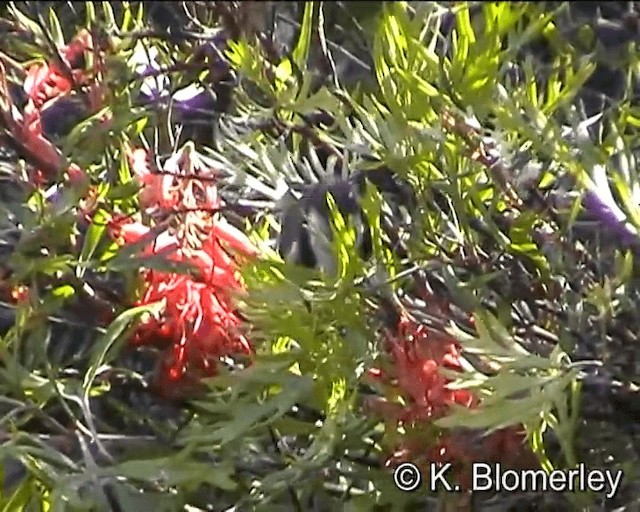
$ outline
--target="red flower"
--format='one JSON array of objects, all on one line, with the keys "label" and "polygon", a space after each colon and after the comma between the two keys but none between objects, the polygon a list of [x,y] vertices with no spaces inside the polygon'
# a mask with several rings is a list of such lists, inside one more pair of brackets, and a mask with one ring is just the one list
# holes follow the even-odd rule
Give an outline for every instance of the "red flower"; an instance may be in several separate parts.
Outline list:
[{"label": "red flower", "polygon": [[145,209],[154,207],[169,208],[174,208],[179,203],[179,196],[174,183],[174,176],[170,174],[165,174],[152,171],[148,161],[148,153],[143,149],[135,149],[128,154],[129,163],[135,176],[142,186],[140,197],[141,206]]},{"label": "red flower", "polygon": [[425,325],[417,325],[405,319],[400,323],[398,335],[389,339],[390,351],[393,359],[396,384],[410,399],[402,415],[406,421],[437,419],[445,415],[452,403],[473,408],[478,402],[471,392],[463,390],[450,390],[448,386],[449,380],[440,373],[439,368],[462,370],[459,361],[459,348],[453,340],[439,340],[428,336],[427,329]]},{"label": "red flower", "polygon": [[[166,305],[163,315],[163,334],[172,341],[173,347],[169,356],[170,363],[169,377],[173,380],[179,380],[192,364],[211,373],[220,357],[235,353],[251,354],[251,346],[240,331],[240,320],[235,313],[228,297],[214,291],[204,283],[197,282],[186,276],[177,275],[165,276],[154,272],[149,282],[149,287],[140,303],[148,303],[166,300]],[[153,324],[142,325],[142,332],[150,327],[157,327]],[[138,336],[137,343],[144,341]]]},{"label": "red flower", "polygon": [[8,92],[4,70],[0,63],[0,95],[4,105],[2,112],[5,124],[11,133],[15,142],[22,148],[23,154],[29,157],[36,167],[31,177],[34,184],[40,185],[58,173],[62,166],[63,159],[59,149],[43,135],[40,113],[29,103],[25,108],[24,115],[18,111],[12,102]]},{"label": "red flower", "polygon": [[[32,65],[28,70],[23,87],[29,99],[22,113],[14,106],[7,88],[4,68],[0,67],[1,79],[2,112],[7,126],[11,132],[15,141],[21,146],[23,151],[37,167],[31,179],[38,185],[55,177],[61,169],[63,159],[59,149],[44,136],[42,124],[42,113],[49,108],[60,98],[71,93],[75,87],[88,85],[87,96],[90,107],[95,111],[99,108],[102,98],[102,88],[94,81],[89,84],[83,65],[83,56],[85,52],[93,50],[92,38],[88,30],[82,30],[68,45],[59,49],[60,56],[66,63],[70,75],[62,71],[57,64],[43,62]],[[86,183],[87,177],[77,166],[73,165],[67,170],[72,183]],[[101,66],[100,60],[96,58],[95,71]]]},{"label": "red flower", "polygon": [[14,302],[19,303],[23,303],[29,300],[29,288],[24,285],[16,285],[11,291],[11,298]]},{"label": "red flower", "polygon": [[[430,332],[426,326],[417,324],[404,317],[395,332],[387,336],[387,350],[390,356],[390,367],[385,369],[374,369],[368,373],[374,383],[385,384],[389,396],[371,398],[366,402],[367,412],[385,418],[387,437],[392,453],[384,465],[393,466],[406,461],[412,461],[419,465],[424,465],[424,474],[429,474],[427,464],[451,462],[455,470],[458,483],[464,488],[469,488],[471,475],[471,462],[499,462],[509,467],[527,468],[537,467],[537,459],[524,443],[524,434],[517,428],[506,428],[483,437],[481,432],[468,430],[442,431],[430,427],[431,422],[448,414],[453,403],[470,408],[476,407],[480,400],[468,390],[453,390],[449,388],[450,380],[439,371],[443,368],[461,372],[460,347],[455,341],[437,332]],[[398,395],[404,399],[404,404],[397,401]],[[404,425],[403,434],[399,430],[399,425]]]},{"label": "red flower", "polygon": [[24,111],[24,118],[18,114],[14,119],[16,128],[15,133],[32,155],[37,155],[38,160],[48,163],[40,170],[45,172],[50,168],[60,169],[62,162],[62,156],[57,147],[46,138],[43,134],[40,112],[31,104],[27,104]]},{"label": "red flower", "polygon": [[[32,65],[28,70],[23,87],[29,98],[22,114],[14,105],[7,86],[5,69],[0,65],[0,97],[3,117],[6,125],[16,142],[35,165],[36,169],[31,178],[37,186],[54,177],[61,169],[63,158],[57,147],[44,136],[41,114],[49,105],[60,97],[69,93],[75,85],[83,82],[84,70],[74,69],[81,65],[80,58],[84,52],[92,48],[90,35],[85,29],[67,46],[60,49],[61,56],[70,67],[72,77],[67,77],[54,65],[46,62]],[[86,181],[84,174],[76,165],[69,168],[70,179],[75,182]]]},{"label": "red flower", "polygon": [[82,29],[69,44],[60,49],[60,53],[67,61],[70,67],[76,69],[82,67],[82,60],[85,52],[93,51],[93,40],[90,32],[86,29]]},{"label": "red flower", "polygon": [[41,110],[49,100],[55,99],[71,91],[75,85],[82,83],[84,78],[84,70],[80,69],[82,65],[82,57],[85,51],[89,51],[93,49],[92,39],[89,31],[83,30],[68,45],[61,48],[59,52],[71,72],[71,77],[66,76],[56,65],[44,62],[32,65],[28,70],[23,87],[35,109]]},{"label": "red flower", "polygon": [[[212,205],[217,207],[219,202],[215,185],[211,182],[204,183],[192,177],[184,177],[179,171],[174,175],[151,172],[146,153],[142,150],[135,150],[128,154],[134,173],[141,182],[140,200],[146,208],[160,208],[169,212],[186,207],[203,207],[205,213],[193,211],[194,217],[184,216],[182,228],[186,231],[190,222],[196,222],[208,235],[195,247],[177,234],[164,231],[153,238],[143,249],[143,254],[163,256],[172,261],[191,263],[197,272],[194,276],[148,269],[143,272],[146,289],[137,304],[142,305],[161,301],[165,305],[159,318],[151,318],[141,324],[132,340],[134,344],[153,344],[165,349],[158,383],[163,393],[173,395],[177,384],[194,383],[202,376],[212,375],[222,357],[235,354],[252,354],[251,345],[243,333],[241,319],[235,312],[233,295],[242,289],[242,283],[236,269],[236,263],[225,247],[246,256],[253,256],[257,252],[245,235],[213,212],[206,213]],[[110,234],[122,244],[137,243],[151,234],[151,228],[141,223],[114,219],[110,226]],[[196,185],[205,193],[194,196],[192,187]]]},{"label": "red flower", "polygon": [[45,62],[33,65],[28,69],[26,78],[23,87],[35,108],[40,109],[49,101],[71,91],[73,84],[65,77],[59,73],[56,69]]}]

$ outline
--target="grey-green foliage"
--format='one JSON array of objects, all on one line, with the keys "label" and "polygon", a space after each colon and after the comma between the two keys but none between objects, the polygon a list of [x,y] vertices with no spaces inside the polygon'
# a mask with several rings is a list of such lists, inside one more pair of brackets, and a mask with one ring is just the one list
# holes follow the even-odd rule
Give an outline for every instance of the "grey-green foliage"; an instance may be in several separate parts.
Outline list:
[{"label": "grey-green foliage", "polygon": [[[238,69],[253,65],[244,76],[275,95],[266,107],[256,108],[241,99],[242,120],[276,117],[283,120],[281,135],[274,139],[262,131],[236,132],[220,151],[225,165],[247,192],[277,204],[292,183],[309,180],[307,169],[312,166],[315,152],[301,149],[297,126],[306,126],[302,116],[320,109],[330,114],[334,123],[325,129],[306,128],[320,141],[346,156],[351,171],[383,165],[412,182],[419,195],[419,210],[413,214],[411,231],[400,232],[414,261],[403,263],[379,250],[373,262],[363,263],[356,275],[371,276],[376,265],[387,264],[387,275],[395,276],[418,262],[440,269],[452,298],[481,315],[488,295],[498,300],[497,313],[506,335],[515,326],[509,297],[495,296],[494,283],[509,279],[509,270],[471,278],[460,269],[454,254],[485,260],[490,249],[527,268],[527,283],[549,290],[568,286],[564,275],[580,271],[566,250],[568,232],[580,208],[579,201],[558,216],[523,205],[534,189],[568,182],[578,191],[589,179],[594,165],[606,162],[618,202],[633,223],[636,213],[629,189],[636,186],[629,164],[617,170],[607,156],[631,143],[629,130],[620,135],[620,126],[629,126],[635,107],[623,101],[604,116],[609,135],[600,140],[584,139],[584,127],[574,100],[596,66],[590,56],[580,56],[555,21],[565,5],[552,12],[534,4],[486,3],[476,7],[463,2],[450,7],[456,17],[447,52],[439,31],[448,10],[439,4],[394,2],[383,6],[373,38],[373,63],[379,89],[374,93],[354,93],[328,84],[314,92],[292,78],[286,58],[279,64],[272,85],[259,72],[258,58],[243,44],[231,49]],[[550,355],[536,354],[529,340],[518,338],[525,345],[503,360],[495,344],[473,345],[467,336],[459,336],[471,355],[498,360],[498,374],[478,379],[477,369],[457,385],[476,387],[488,404],[474,413],[474,426],[491,429],[523,421],[528,426],[532,443],[548,467],[540,434],[550,426],[561,440],[568,465],[576,463],[571,433],[575,423],[578,373],[559,345]],[[263,296],[264,309],[254,321],[270,334],[278,309],[268,298],[272,282],[264,293],[255,282],[254,298]],[[551,62],[542,63],[526,55],[526,47],[541,38],[553,49]],[[281,281],[303,289],[310,278],[278,262]],[[314,306],[314,315],[326,308],[329,319],[338,315],[342,323],[360,322],[324,299]],[[261,235],[269,240],[278,229],[277,216],[267,215]],[[471,423],[462,412],[441,422],[451,428]],[[517,390],[518,415],[499,414]],[[590,276],[579,294],[564,287],[567,298],[578,301],[594,283]],[[553,322],[549,328],[564,338],[571,326]],[[480,221],[485,226],[490,242],[472,225]],[[434,203],[434,194],[447,196],[447,207]],[[394,289],[402,288],[409,280],[401,278],[393,280]],[[293,352],[304,358],[305,343],[299,343]],[[509,219],[509,228],[495,222],[500,217]],[[290,326],[281,323],[277,332],[283,336]],[[292,320],[290,334],[295,340],[297,331]],[[480,339],[489,342],[492,335],[485,333]],[[371,290],[364,287],[364,296],[371,296]]]}]

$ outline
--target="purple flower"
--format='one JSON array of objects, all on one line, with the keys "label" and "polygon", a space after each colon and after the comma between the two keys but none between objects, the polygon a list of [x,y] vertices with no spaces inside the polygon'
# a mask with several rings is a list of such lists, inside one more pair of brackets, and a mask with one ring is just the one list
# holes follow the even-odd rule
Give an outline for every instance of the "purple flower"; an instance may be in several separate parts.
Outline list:
[{"label": "purple flower", "polygon": [[166,108],[170,106],[173,111],[175,121],[182,124],[192,121],[201,121],[210,118],[215,109],[216,97],[213,92],[202,86],[191,84],[175,92],[169,97],[170,81],[166,74],[160,73],[161,67],[157,61],[158,51],[155,47],[146,49],[140,45],[129,62],[134,68],[135,72],[143,81],[140,91],[140,100],[143,104],[152,105],[158,108]]},{"label": "purple flower", "polygon": [[128,63],[133,66],[135,74],[143,80],[140,91],[140,96],[143,103],[147,103],[156,101],[168,95],[169,79],[166,74],[159,73],[161,69],[160,65],[157,61],[158,51],[156,47],[146,48],[139,44]]},{"label": "purple flower", "polygon": [[195,84],[192,84],[175,92],[172,97],[172,107],[176,114],[176,121],[182,123],[189,121],[208,119],[215,109],[216,98],[213,92]]},{"label": "purple flower", "polygon": [[639,242],[638,232],[632,225],[627,222],[627,217],[623,211],[619,208],[614,199],[607,180],[606,169],[603,165],[595,166],[592,174],[593,182],[589,183],[587,191],[583,199],[583,206],[605,226],[622,239],[624,243],[631,245]]},{"label": "purple flower", "polygon": [[40,111],[42,127],[44,135],[49,139],[66,135],[81,121],[89,114],[85,104],[81,98],[77,96],[62,96],[55,100]]}]

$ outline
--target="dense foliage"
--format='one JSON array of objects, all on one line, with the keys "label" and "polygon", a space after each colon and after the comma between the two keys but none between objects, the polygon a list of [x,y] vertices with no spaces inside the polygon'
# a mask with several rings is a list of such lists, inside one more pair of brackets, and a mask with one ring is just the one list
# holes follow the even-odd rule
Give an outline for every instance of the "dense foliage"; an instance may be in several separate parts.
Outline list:
[{"label": "dense foliage", "polygon": [[[0,168],[0,418],[3,510],[480,510],[606,509],[632,505],[637,500],[638,300],[637,265],[640,222],[640,184],[634,164],[640,113],[636,103],[638,18],[631,3],[612,2],[596,13],[588,3],[344,2],[18,2],[1,8],[0,99],[3,156]],[[499,462],[508,468],[573,468],[579,463],[625,469],[623,488],[611,501],[597,494],[537,495],[402,492],[393,486],[392,468],[403,462],[451,462],[463,491],[468,488],[470,462]]]}]

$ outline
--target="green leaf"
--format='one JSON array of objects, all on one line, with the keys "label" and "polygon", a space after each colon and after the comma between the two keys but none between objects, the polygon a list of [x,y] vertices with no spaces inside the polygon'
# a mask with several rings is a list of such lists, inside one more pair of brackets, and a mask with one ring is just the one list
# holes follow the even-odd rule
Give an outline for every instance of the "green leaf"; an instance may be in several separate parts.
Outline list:
[{"label": "green leaf", "polygon": [[[111,2],[105,2],[101,2],[103,10],[103,14],[106,21],[106,26],[110,28],[116,27],[116,23],[114,11],[113,7]],[[90,1],[86,3],[91,3]]]},{"label": "green leaf", "polygon": [[[95,23],[96,19],[96,13],[94,5],[94,2],[86,1],[85,3],[86,27],[93,27]],[[101,2],[104,4],[105,2]]]},{"label": "green leaf", "polygon": [[313,380],[307,376],[303,377],[289,375],[287,385],[283,385],[278,393],[271,396],[263,403],[254,403],[246,402],[239,406],[231,408],[226,403],[219,407],[213,404],[206,406],[211,411],[219,409],[232,416],[230,420],[219,422],[220,426],[210,433],[201,433],[188,435],[185,441],[190,442],[218,443],[224,445],[243,436],[260,426],[268,424],[278,419],[291,410],[294,405],[308,398],[313,388]]},{"label": "green leaf", "polygon": [[44,43],[45,39],[44,35],[39,25],[19,10],[16,6],[14,2],[10,2],[8,9],[9,13],[16,19],[18,23],[24,27],[29,33],[33,34],[34,38],[39,42]]},{"label": "green leaf", "polygon": [[63,32],[59,21],[53,8],[49,8],[48,14],[49,20],[49,27],[51,31],[51,35],[52,39],[58,48],[60,48],[65,45],[65,40]]},{"label": "green leaf", "polygon": [[[468,5],[464,5],[457,11],[456,18],[456,27],[459,32],[459,36],[466,39],[470,44],[474,44],[476,41],[475,33],[472,27]],[[489,8],[491,6],[485,6]]]},{"label": "green leaf", "polygon": [[617,283],[622,284],[627,283],[631,278],[633,273],[634,263],[634,259],[632,251],[626,251],[622,254],[618,253],[617,252],[615,257],[616,277]]},{"label": "green leaf", "polygon": [[553,376],[524,376],[512,373],[502,372],[497,375],[488,379],[483,383],[485,387],[492,390],[491,396],[483,397],[483,407],[496,404],[510,398],[515,398],[521,394],[528,395],[531,390],[539,388],[548,384],[557,378]]},{"label": "green leaf", "polygon": [[67,299],[71,297],[75,294],[75,290],[72,286],[68,285],[63,285],[58,287],[57,287],[52,291],[52,295],[56,298]]},{"label": "green leaf", "polygon": [[[67,136],[63,145],[63,153],[66,155],[74,154],[74,151],[82,151],[83,153],[96,151],[101,152],[103,144],[103,136],[107,134],[114,127],[107,127],[103,121],[105,117],[111,115],[111,106],[106,106],[98,112],[92,115],[75,126]],[[119,116],[114,117],[119,118]]]},{"label": "green leaf", "polygon": [[110,361],[120,347],[125,342],[124,335],[131,326],[134,321],[144,314],[158,315],[165,305],[161,302],[157,302],[152,304],[135,307],[128,310],[119,315],[110,325],[106,331],[96,343],[92,351],[91,364],[83,380],[83,389],[86,397],[88,397],[90,392],[91,387],[100,367],[104,364]]},{"label": "green leaf", "polygon": [[147,255],[143,256],[131,255],[126,255],[119,251],[118,254],[107,262],[108,268],[112,271],[124,271],[144,268],[145,269],[169,273],[176,273],[188,275],[198,270],[194,263],[186,261],[176,261],[168,259],[165,255]]},{"label": "green leaf", "polygon": [[292,53],[292,58],[295,65],[302,71],[306,70],[308,57],[311,43],[311,38],[313,30],[313,22],[316,6],[316,2],[306,2],[303,15],[303,21],[301,26],[300,35]]},{"label": "green leaf", "polygon": [[517,343],[500,321],[488,311],[485,311],[474,314],[475,325],[484,343],[497,343],[501,348],[506,349],[508,353],[521,356],[526,356],[531,355],[521,345]]},{"label": "green leaf", "polygon": [[275,69],[275,75],[277,86],[279,90],[284,90],[287,84],[292,76],[292,70],[291,61],[285,57],[278,65]]},{"label": "green leaf", "polygon": [[13,512],[19,510],[25,510],[29,504],[36,496],[37,491],[31,479],[26,478],[22,480],[21,484],[7,497],[3,497],[0,503],[2,507],[0,510],[3,512]]},{"label": "green leaf", "polygon": [[112,483],[111,487],[116,501],[123,510],[153,510],[157,512],[173,512],[181,509],[181,497],[174,495],[164,492],[151,492],[148,490],[142,491],[130,485],[121,483]]},{"label": "green leaf", "polygon": [[85,236],[82,249],[78,260],[79,264],[76,268],[76,274],[79,279],[82,279],[86,270],[86,265],[92,258],[105,232],[109,218],[109,214],[104,210],[100,209],[95,214]]},{"label": "green leaf", "polygon": [[287,371],[295,361],[293,355],[289,353],[282,353],[280,354],[260,354],[256,356],[255,362],[256,364],[237,372],[229,373],[222,373],[214,377],[207,380],[208,384],[220,388],[232,388],[238,393],[244,390],[249,389],[257,384],[270,386],[276,384],[282,385],[291,384],[291,376]]},{"label": "green leaf", "polygon": [[[122,2],[123,10],[123,19],[122,24],[120,27],[120,31],[125,33],[131,30],[131,28],[134,23],[134,18],[132,13],[131,6],[130,2]],[[139,6],[140,10],[142,7],[142,3]]]},{"label": "green leaf", "polygon": [[611,172],[609,173],[612,177],[616,191],[622,201],[625,212],[636,228],[640,228],[640,209],[634,200],[629,186],[619,172]]},{"label": "green leaf", "polygon": [[547,403],[542,395],[516,400],[502,400],[498,404],[474,410],[470,410],[462,407],[454,407],[454,412],[434,422],[439,428],[456,428],[485,429],[490,432],[514,425],[525,423],[539,416],[541,412],[550,407],[550,403]]},{"label": "green leaf", "polygon": [[109,200],[118,202],[123,200],[127,200],[135,198],[140,190],[140,186],[137,181],[133,180],[129,176],[128,180],[121,185],[110,188],[109,192],[107,193],[106,198]]},{"label": "green leaf", "polygon": [[574,72],[571,66],[572,62],[568,67],[568,76],[560,83],[558,83],[558,91],[554,94],[547,94],[547,101],[542,110],[547,115],[567,104],[571,101],[594,72],[597,64],[590,55],[579,60],[577,71]]},{"label": "green leaf", "polygon": [[18,280],[23,280],[28,276],[39,273],[49,276],[54,276],[59,273],[64,274],[71,271],[75,259],[70,255],[65,255],[50,257],[32,257],[28,258],[15,254],[12,258],[12,263],[11,265],[14,270],[14,277]]},{"label": "green leaf", "polygon": [[223,490],[232,491],[236,489],[237,485],[232,479],[233,468],[230,463],[221,462],[207,463],[187,460],[180,453],[175,456],[142,460],[130,460],[100,471],[104,476],[124,477],[128,479],[144,482],[152,482],[164,488],[177,487],[183,489],[195,489],[202,484],[208,484]]},{"label": "green leaf", "polygon": [[323,87],[312,95],[308,97],[297,100],[292,108],[297,113],[304,115],[310,114],[322,110],[334,116],[344,107],[341,103],[326,87]]}]

